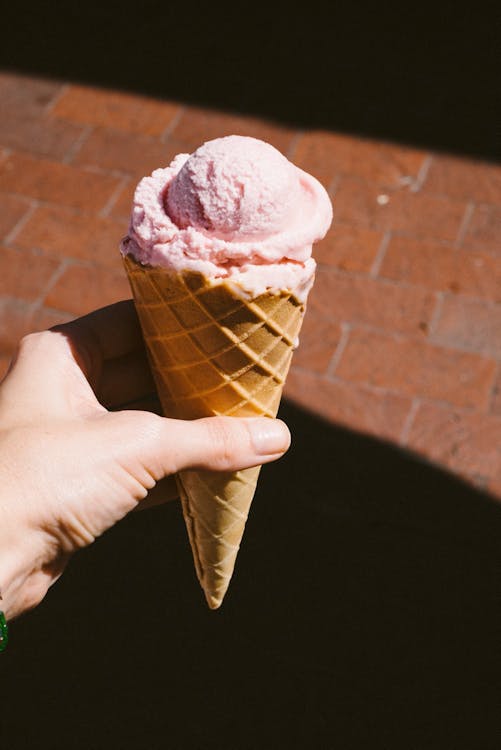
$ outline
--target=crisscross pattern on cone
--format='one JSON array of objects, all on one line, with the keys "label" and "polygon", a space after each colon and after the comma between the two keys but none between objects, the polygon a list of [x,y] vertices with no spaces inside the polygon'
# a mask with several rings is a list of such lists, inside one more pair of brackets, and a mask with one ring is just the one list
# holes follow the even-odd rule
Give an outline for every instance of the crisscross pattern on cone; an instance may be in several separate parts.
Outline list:
[{"label": "crisscross pattern on cone", "polygon": [[254,495],[260,469],[259,466],[239,472],[223,473],[184,471],[179,479],[184,516],[193,553],[196,572],[203,588],[208,603],[211,608],[217,608],[221,603],[228,587],[233,570],[252,499]]},{"label": "crisscross pattern on cone", "polygon": [[[291,292],[267,293],[249,300],[244,299],[226,282],[214,284],[198,273],[177,274],[165,269],[138,264],[130,255],[124,261],[133,294],[161,404],[166,416],[187,419],[218,415],[275,417],[304,313],[304,306]],[[197,573],[210,607],[215,608],[220,605],[230,581],[249,509],[254,494],[260,466],[239,472],[219,473],[200,471],[181,472],[178,483]]]}]

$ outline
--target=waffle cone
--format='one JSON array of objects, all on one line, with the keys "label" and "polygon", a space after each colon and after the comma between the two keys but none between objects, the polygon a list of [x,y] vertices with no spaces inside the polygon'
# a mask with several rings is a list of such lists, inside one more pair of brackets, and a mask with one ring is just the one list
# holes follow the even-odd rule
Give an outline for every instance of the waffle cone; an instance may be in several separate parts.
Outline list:
[{"label": "waffle cone", "polygon": [[[305,306],[290,292],[267,293],[251,299],[244,299],[230,283],[212,284],[200,273],[188,272],[180,274],[165,269],[140,265],[130,256],[125,256],[124,262],[133,294],[161,404],[166,416],[183,419],[191,419],[219,415],[248,417],[276,415],[294,347],[302,321]],[[237,472],[182,471],[177,479],[198,578],[211,608],[219,607],[228,588],[258,478],[260,466]]]}]

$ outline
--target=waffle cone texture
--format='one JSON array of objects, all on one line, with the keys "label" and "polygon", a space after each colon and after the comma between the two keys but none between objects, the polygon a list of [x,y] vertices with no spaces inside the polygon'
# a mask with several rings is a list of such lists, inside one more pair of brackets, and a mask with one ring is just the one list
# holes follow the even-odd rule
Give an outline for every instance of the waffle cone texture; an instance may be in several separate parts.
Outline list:
[{"label": "waffle cone texture", "polygon": [[[243,417],[276,416],[284,384],[304,313],[304,305],[291,292],[266,293],[251,299],[242,298],[231,284],[225,282],[213,284],[198,272],[175,273],[167,269],[140,265],[129,254],[124,260],[164,416],[183,419],[193,419],[218,415]],[[185,471],[176,476],[197,575],[210,608],[215,609],[220,606],[228,587],[258,479],[260,466],[236,472]]]}]

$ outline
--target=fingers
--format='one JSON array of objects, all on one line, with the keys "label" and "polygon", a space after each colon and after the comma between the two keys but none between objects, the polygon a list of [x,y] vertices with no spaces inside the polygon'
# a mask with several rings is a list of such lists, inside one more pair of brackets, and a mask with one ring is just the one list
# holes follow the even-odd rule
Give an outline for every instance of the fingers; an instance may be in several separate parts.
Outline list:
[{"label": "fingers", "polygon": [[67,332],[70,337],[76,332],[82,330],[92,335],[104,358],[108,359],[122,356],[143,346],[143,342],[139,323],[133,301],[129,299],[101,308],[75,320],[55,328]]},{"label": "fingers", "polygon": [[143,412],[129,412],[110,415],[119,418],[114,428],[120,435],[120,448],[126,453],[125,460],[141,459],[143,465],[148,468],[156,479],[189,468],[217,471],[234,471],[260,465],[279,458],[290,446],[290,434],[284,422],[266,417],[246,419],[234,417],[212,417],[190,421],[167,419]]},{"label": "fingers", "polygon": [[[143,356],[145,364],[144,345],[136,312],[132,300],[127,300],[95,311],[74,321],[56,326],[48,331],[30,334],[22,339],[18,347],[11,370],[16,369],[16,379],[20,382],[24,370],[32,386],[54,383],[67,374],[68,366],[74,366],[75,362],[96,391],[102,372],[108,362],[136,354],[140,361]],[[142,397],[146,391],[131,385],[132,398]],[[140,373],[142,379],[149,379],[146,363]],[[112,386],[112,376],[107,376],[106,389]],[[136,377],[136,371],[132,379]]]},{"label": "fingers", "polygon": [[210,417],[189,422],[178,422],[176,443],[174,449],[174,458],[176,465],[176,472],[187,468],[206,469],[218,471],[233,471],[259,465],[277,459],[290,447],[290,432],[284,423],[276,419],[263,418],[239,419],[232,417]]},{"label": "fingers", "polygon": [[175,500],[179,498],[179,495],[175,478],[173,477],[167,477],[158,482],[148,493],[145,499],[140,502],[136,509],[137,511],[149,509]]},{"label": "fingers", "polygon": [[[234,470],[234,468],[245,468],[275,460],[288,450],[291,440],[290,432],[283,421],[266,418],[254,418],[240,419],[235,424],[235,418],[227,417],[218,417],[198,421],[195,428],[197,432],[198,442],[193,434],[189,438],[193,455],[189,457],[190,463],[211,470]],[[194,423],[188,423],[191,427]]]},{"label": "fingers", "polygon": [[[56,326],[48,331],[29,335],[20,342],[15,360],[17,390],[31,393],[40,404],[43,400],[49,411],[49,404],[46,398],[40,399],[41,392],[53,393],[55,403],[62,391],[72,387],[78,388],[79,396],[90,385],[100,404],[110,409],[122,408],[129,403],[138,403],[132,408],[143,408],[141,402],[156,392],[148,362],[135,309],[131,299],[95,311],[74,321]],[[88,402],[95,400],[89,388]],[[146,406],[154,411],[159,409]]]},{"label": "fingers", "polygon": [[80,404],[97,404],[91,388],[73,358],[68,342],[63,334],[56,331],[44,331],[25,336],[19,344],[10,369],[2,385],[2,394],[5,398],[10,412],[33,417],[42,413],[56,416],[66,409],[63,397],[71,391],[75,393]]},{"label": "fingers", "polygon": [[132,352],[144,350],[140,327],[134,305],[132,300],[126,300],[97,310],[73,321],[57,326],[52,330],[62,333],[68,341],[75,359],[88,379],[95,385],[98,381],[105,361],[126,356]]}]

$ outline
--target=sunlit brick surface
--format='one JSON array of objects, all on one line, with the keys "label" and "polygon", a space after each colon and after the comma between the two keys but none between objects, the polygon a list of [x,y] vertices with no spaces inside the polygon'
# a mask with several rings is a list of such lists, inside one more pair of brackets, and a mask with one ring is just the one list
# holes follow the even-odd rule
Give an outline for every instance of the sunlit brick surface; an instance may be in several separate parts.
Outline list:
[{"label": "sunlit brick surface", "polygon": [[501,489],[501,167],[333,132],[300,132],[281,123],[87,87],[0,74],[0,96],[5,109],[0,126],[0,369],[4,373],[18,337],[129,295],[118,251],[119,238],[126,232],[130,202],[138,177],[168,162],[175,153],[192,151],[202,141],[234,132],[266,139],[323,182],[333,198],[335,220],[330,234],[318,247],[319,274],[286,390],[289,397],[333,422],[397,443],[424,456],[499,497]]}]

